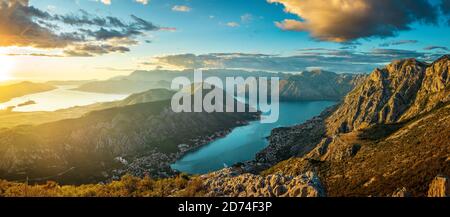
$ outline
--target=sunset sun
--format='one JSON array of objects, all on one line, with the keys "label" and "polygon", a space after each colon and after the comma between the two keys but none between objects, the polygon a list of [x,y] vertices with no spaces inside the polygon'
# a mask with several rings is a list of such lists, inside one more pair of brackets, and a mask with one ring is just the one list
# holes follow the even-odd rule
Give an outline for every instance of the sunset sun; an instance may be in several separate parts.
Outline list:
[{"label": "sunset sun", "polygon": [[11,77],[11,72],[14,66],[14,60],[12,57],[4,56],[0,56],[0,81],[5,81],[10,79]]}]

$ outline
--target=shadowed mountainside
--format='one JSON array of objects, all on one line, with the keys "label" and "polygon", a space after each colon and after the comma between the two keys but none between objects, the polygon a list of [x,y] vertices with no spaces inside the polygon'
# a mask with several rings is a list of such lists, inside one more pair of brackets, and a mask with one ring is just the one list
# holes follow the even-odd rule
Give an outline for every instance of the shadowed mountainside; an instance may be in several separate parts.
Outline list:
[{"label": "shadowed mountainside", "polygon": [[135,94],[124,100],[115,102],[97,105],[100,110],[91,111],[79,118],[63,120],[37,125],[31,125],[19,126],[8,129],[0,129],[0,177],[14,180],[22,179],[28,176],[31,181],[43,181],[51,179],[66,183],[91,183],[121,176],[128,172],[137,176],[149,175],[155,177],[167,177],[174,173],[169,167],[182,153],[211,141],[212,139],[223,136],[233,127],[244,125],[247,121],[258,118],[258,113],[176,113],[171,110],[171,100],[147,102],[162,99],[172,95],[172,91],[162,90],[152,90],[145,93]]}]

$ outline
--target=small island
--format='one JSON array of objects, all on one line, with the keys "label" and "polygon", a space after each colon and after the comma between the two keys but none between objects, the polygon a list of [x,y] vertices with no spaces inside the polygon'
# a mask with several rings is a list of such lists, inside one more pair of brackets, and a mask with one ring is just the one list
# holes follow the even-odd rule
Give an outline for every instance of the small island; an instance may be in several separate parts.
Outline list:
[{"label": "small island", "polygon": [[25,106],[37,104],[36,102],[32,100],[29,100],[23,103],[18,104],[17,107],[24,107]]}]

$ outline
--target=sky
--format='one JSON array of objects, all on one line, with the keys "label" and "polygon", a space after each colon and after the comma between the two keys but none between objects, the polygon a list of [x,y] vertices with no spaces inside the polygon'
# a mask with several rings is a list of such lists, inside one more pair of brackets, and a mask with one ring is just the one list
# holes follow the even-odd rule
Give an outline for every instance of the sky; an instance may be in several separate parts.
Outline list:
[{"label": "sky", "polygon": [[414,58],[430,61],[450,51],[450,0],[238,0],[29,0],[0,0],[0,80],[14,79],[21,80],[69,80],[102,79],[127,74],[135,70],[201,68],[236,68],[295,73],[305,70],[318,68],[343,73],[366,73],[395,59]]}]

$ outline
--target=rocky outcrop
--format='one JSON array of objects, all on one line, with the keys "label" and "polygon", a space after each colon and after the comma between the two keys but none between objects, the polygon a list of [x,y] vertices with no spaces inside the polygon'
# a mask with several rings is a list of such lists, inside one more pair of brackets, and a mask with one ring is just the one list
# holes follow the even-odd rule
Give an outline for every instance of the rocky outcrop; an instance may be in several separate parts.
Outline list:
[{"label": "rocky outcrop", "polygon": [[413,117],[419,114],[431,111],[434,108],[439,105],[450,101],[450,73],[450,55],[446,55],[437,60],[426,69],[425,75],[420,88],[413,103],[407,111],[402,116],[401,120],[405,120]]},{"label": "rocky outcrop", "polygon": [[449,197],[450,195],[450,181],[447,177],[441,176],[436,176],[430,184],[428,192],[428,197]]},{"label": "rocky outcrop", "polygon": [[255,175],[247,173],[242,174],[230,168],[222,170],[201,177],[208,192],[207,196],[212,196],[216,197],[220,196],[233,197],[322,197],[326,195],[321,184],[316,174],[312,172],[307,172],[298,176],[286,176],[281,174],[277,174],[265,176]]},{"label": "rocky outcrop", "polygon": [[400,188],[395,191],[392,195],[389,196],[393,197],[410,197],[410,194],[405,187],[401,188]]},{"label": "rocky outcrop", "polygon": [[330,147],[322,159],[328,160],[331,161],[340,161],[353,157],[357,154],[361,147],[361,146],[362,145],[349,143],[345,141],[342,141],[339,137],[335,137],[335,138],[329,145]]},{"label": "rocky outcrop", "polygon": [[398,61],[394,62],[383,69],[376,69],[366,80],[363,84],[359,86],[347,96],[342,104],[334,114],[328,118],[327,122],[329,133],[345,133],[357,129],[364,128],[376,123],[391,123],[399,120],[401,116],[409,107],[412,103],[423,79],[425,73],[426,65],[413,59]]}]

